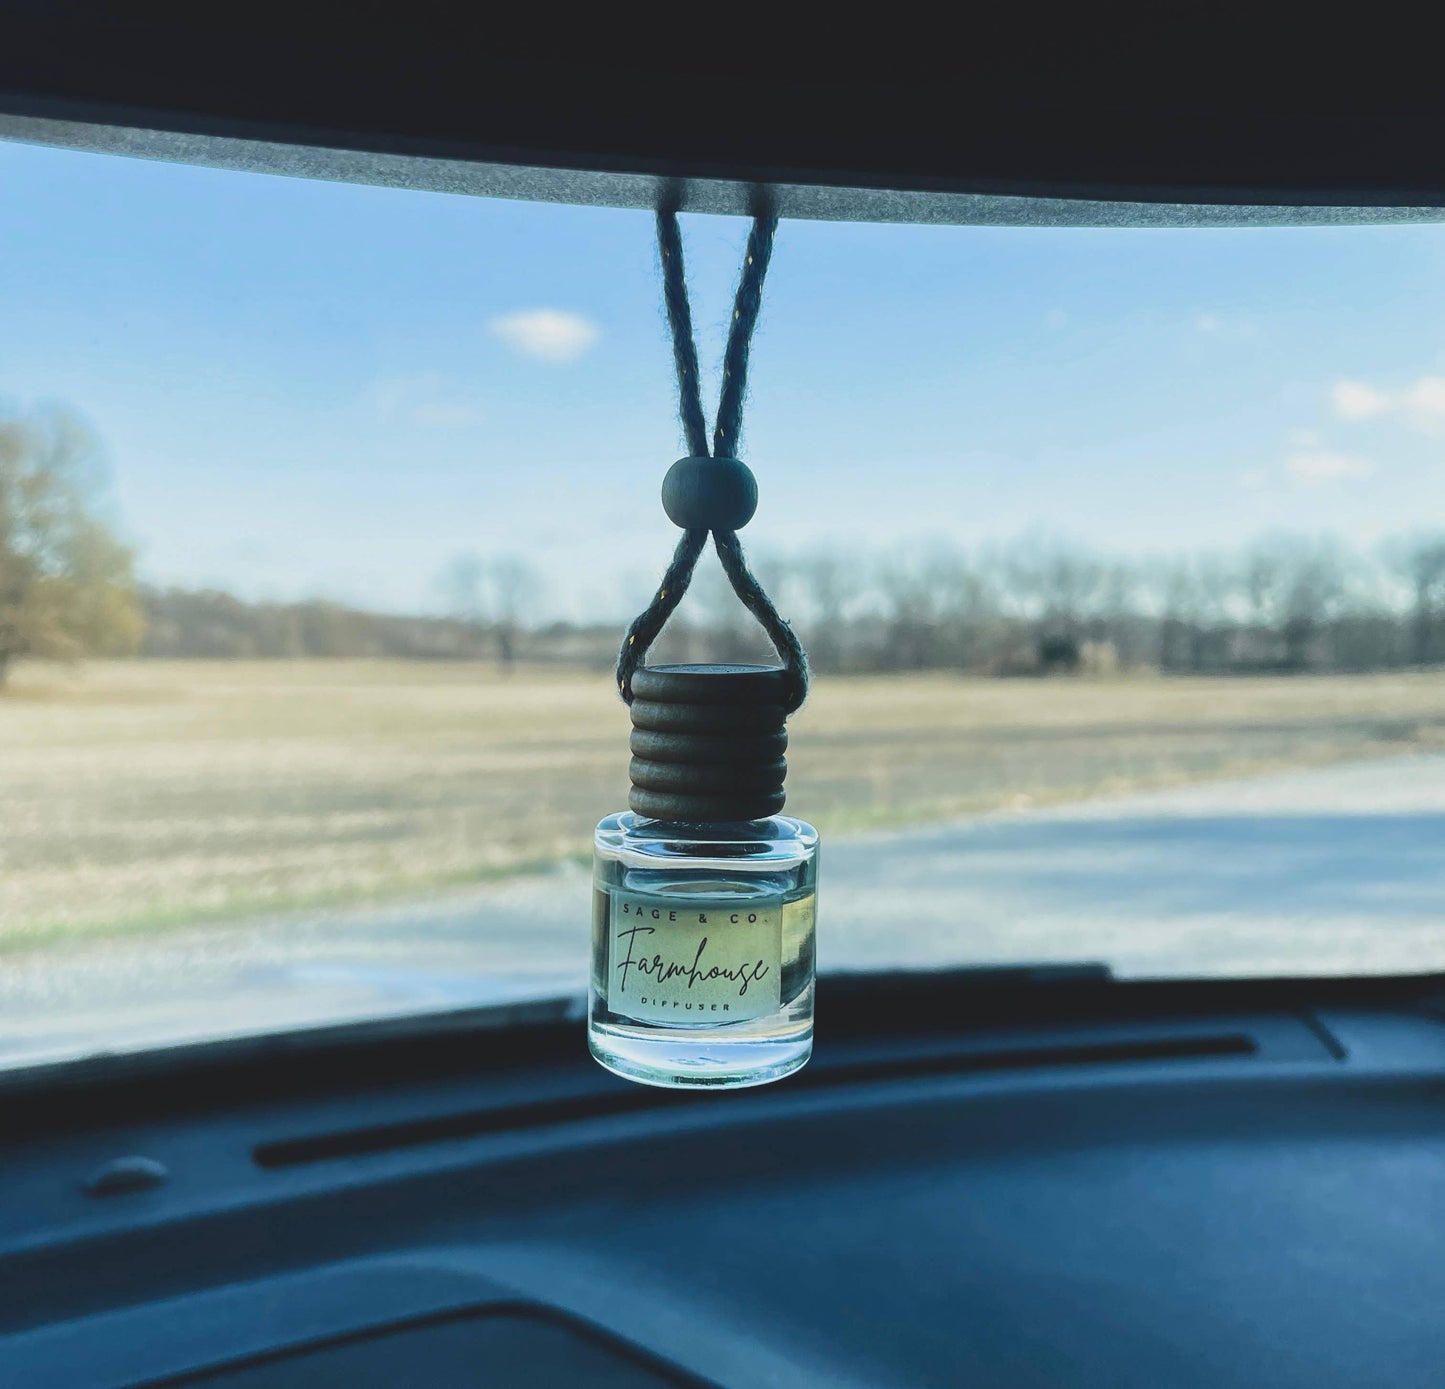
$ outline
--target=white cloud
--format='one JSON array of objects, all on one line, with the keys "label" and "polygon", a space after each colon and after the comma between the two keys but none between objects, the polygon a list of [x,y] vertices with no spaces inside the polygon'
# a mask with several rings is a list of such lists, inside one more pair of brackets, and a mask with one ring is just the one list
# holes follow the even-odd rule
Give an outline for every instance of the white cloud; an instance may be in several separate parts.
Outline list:
[{"label": "white cloud", "polygon": [[1371,460],[1352,455],[1327,451],[1294,452],[1285,459],[1285,470],[1295,482],[1307,486],[1318,486],[1326,483],[1348,479],[1370,477],[1375,470]]},{"label": "white cloud", "polygon": [[1252,337],[1256,331],[1254,324],[1244,319],[1233,319],[1210,312],[1199,314],[1195,321],[1195,328],[1200,333],[1240,338]]},{"label": "white cloud", "polygon": [[1335,383],[1332,389],[1332,399],[1335,412],[1338,417],[1347,420],[1367,419],[1391,409],[1391,399],[1383,392],[1362,382],[1341,379]]},{"label": "white cloud", "polygon": [[477,406],[458,397],[456,393],[448,390],[441,376],[435,372],[385,378],[374,383],[370,393],[377,413],[385,420],[406,423],[421,429],[447,429],[473,427],[481,422],[484,414]]},{"label": "white cloud", "polygon": [[1349,421],[1359,421],[1384,416],[1398,416],[1415,428],[1435,433],[1445,427],[1445,376],[1422,376],[1405,388],[1394,392],[1381,389],[1361,381],[1345,379],[1337,381],[1332,388],[1332,401],[1337,417]]},{"label": "white cloud", "polygon": [[1407,413],[1430,418],[1435,421],[1445,420],[1445,377],[1421,377],[1403,393],[1403,404]]},{"label": "white cloud", "polygon": [[581,315],[559,310],[542,308],[517,312],[492,319],[489,325],[491,332],[515,352],[542,362],[561,364],[577,360],[593,347],[602,335],[599,326]]}]

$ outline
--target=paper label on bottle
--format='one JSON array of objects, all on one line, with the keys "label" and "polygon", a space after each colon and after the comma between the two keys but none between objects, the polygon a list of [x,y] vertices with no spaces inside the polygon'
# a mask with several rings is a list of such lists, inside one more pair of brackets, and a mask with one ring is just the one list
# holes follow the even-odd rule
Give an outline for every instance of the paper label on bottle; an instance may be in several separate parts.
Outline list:
[{"label": "paper label on bottle", "polygon": [[739,904],[736,899],[722,901],[663,899],[613,890],[608,931],[608,1009],[642,1021],[717,1023],[743,1021],[773,1014],[782,1006],[782,902]]}]

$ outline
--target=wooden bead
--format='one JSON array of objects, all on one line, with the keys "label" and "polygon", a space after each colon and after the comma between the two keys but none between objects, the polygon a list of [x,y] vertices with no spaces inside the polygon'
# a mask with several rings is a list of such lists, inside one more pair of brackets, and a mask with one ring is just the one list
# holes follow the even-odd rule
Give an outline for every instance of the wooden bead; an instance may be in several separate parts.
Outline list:
[{"label": "wooden bead", "polygon": [[755,513],[758,500],[757,484],[749,468],[737,458],[686,457],[675,462],[665,476],[662,487],[663,506],[669,518],[680,528],[735,531],[745,526]]}]

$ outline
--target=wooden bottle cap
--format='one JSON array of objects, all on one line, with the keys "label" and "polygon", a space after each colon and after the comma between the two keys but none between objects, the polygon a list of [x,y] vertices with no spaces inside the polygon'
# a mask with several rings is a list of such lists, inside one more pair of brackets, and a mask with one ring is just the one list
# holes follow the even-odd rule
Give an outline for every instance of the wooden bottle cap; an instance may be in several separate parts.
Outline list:
[{"label": "wooden bottle cap", "polygon": [[696,664],[642,667],[633,675],[631,791],[628,803],[636,813],[650,818],[688,823],[736,822],[765,818],[784,806],[787,672],[783,667]]}]

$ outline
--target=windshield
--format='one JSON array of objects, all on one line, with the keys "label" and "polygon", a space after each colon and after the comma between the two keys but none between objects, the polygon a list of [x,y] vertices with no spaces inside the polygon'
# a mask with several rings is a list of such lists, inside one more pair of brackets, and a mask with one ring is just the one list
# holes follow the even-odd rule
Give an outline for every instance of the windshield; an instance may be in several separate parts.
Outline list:
[{"label": "windshield", "polygon": [[[592,826],[627,803],[628,720],[610,675],[622,627],[648,601],[676,538],[657,491],[681,444],[648,215],[283,179],[0,143],[0,949],[0,1065],[579,991],[587,974]],[[1122,977],[1397,972],[1445,968],[1445,275],[1445,228],[1426,226],[1194,231],[982,229],[784,223],[754,351],[745,455],[762,492],[746,541],[759,574],[808,645],[817,679],[791,730],[787,808],[821,830],[820,969],[1100,961]],[[771,651],[708,557],[653,660],[769,660]],[[684,217],[708,398],[713,393],[745,222]]]}]

